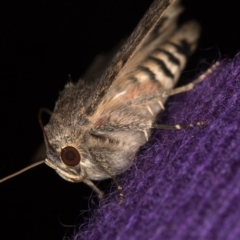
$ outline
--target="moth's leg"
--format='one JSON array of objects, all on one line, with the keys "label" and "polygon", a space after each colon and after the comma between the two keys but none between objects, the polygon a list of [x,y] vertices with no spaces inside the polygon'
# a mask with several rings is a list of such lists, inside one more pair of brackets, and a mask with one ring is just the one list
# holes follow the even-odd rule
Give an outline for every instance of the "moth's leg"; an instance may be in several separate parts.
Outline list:
[{"label": "moth's leg", "polygon": [[165,110],[165,108],[163,104],[159,99],[157,102],[162,110]]},{"label": "moth's leg", "polygon": [[95,155],[93,153],[92,156],[98,165],[99,166],[107,173],[114,182],[117,187],[119,194],[119,205],[122,205],[124,198],[123,192],[122,191],[122,187],[118,182],[115,177],[114,173],[111,168],[106,161],[99,156],[97,157],[93,156]]},{"label": "moth's leg", "polygon": [[147,142],[149,138],[148,135],[147,130],[143,130],[143,132],[146,140]]},{"label": "moth's leg", "polygon": [[190,127],[192,128],[196,126],[202,126],[206,125],[206,122],[204,121],[200,121],[196,123],[184,124],[169,125],[161,124],[157,124],[153,123],[151,128],[156,129],[162,129],[175,130],[179,130]]},{"label": "moth's leg", "polygon": [[[130,124],[124,125],[115,125],[111,124],[111,128],[108,128],[108,126],[104,127],[101,128],[101,131],[103,131],[106,133],[130,131],[142,131],[146,139],[147,142],[148,140],[148,135],[147,130],[152,129],[162,129],[175,130],[179,130],[190,127],[192,128],[198,126],[202,126],[206,125],[206,122],[204,121],[200,121],[195,123],[185,124],[180,124],[170,125],[151,123],[153,122],[149,121],[147,122],[134,122]],[[106,169],[102,166],[101,162],[99,162],[99,164],[111,177],[111,172]]]},{"label": "moth's leg", "polygon": [[129,102],[125,104],[126,108],[128,107],[128,108],[132,106],[138,106],[149,103],[153,103],[156,99],[158,102],[159,98],[166,98],[170,96],[185,92],[192,90],[195,86],[201,82],[217,68],[218,65],[219,67],[220,62],[216,62],[202,74],[196,79],[190,83],[184,86],[169,90],[162,91],[158,93],[155,93],[146,97],[142,98],[140,97],[131,102]]},{"label": "moth's leg", "polygon": [[220,63],[221,62],[216,62],[202,74],[196,79],[190,83],[181,87],[180,87],[166,91],[167,92],[164,92],[162,96],[164,97],[168,97],[174,95],[184,92],[186,92],[192,90],[195,86],[201,82],[210,74],[211,74]]},{"label": "moth's leg", "polygon": [[83,182],[93,189],[97,194],[99,199],[102,199],[104,195],[102,191],[90,180],[88,179],[84,179]]},{"label": "moth's leg", "polygon": [[154,116],[154,114],[150,106],[147,106],[147,109],[149,113],[153,116]]}]

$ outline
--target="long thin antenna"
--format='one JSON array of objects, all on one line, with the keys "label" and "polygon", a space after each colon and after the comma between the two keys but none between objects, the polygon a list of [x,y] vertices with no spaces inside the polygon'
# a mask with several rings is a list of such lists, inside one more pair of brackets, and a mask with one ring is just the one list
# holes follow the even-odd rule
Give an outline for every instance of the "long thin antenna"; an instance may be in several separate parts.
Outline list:
[{"label": "long thin antenna", "polygon": [[45,163],[45,160],[41,160],[41,161],[35,163],[24,168],[17,172],[7,176],[8,177],[6,177],[2,179],[0,179],[0,183],[1,183],[20,174],[28,170],[41,164]]}]

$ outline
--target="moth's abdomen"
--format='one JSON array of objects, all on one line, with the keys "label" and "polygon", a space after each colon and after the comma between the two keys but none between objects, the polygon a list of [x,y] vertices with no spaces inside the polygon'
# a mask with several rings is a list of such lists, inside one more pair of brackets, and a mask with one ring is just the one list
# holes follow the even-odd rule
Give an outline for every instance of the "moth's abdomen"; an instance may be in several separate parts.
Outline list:
[{"label": "moth's abdomen", "polygon": [[200,28],[197,23],[192,21],[185,24],[166,42],[162,45],[156,47],[148,56],[144,61],[137,66],[135,71],[128,77],[129,80],[134,82],[134,84],[138,83],[141,84],[149,82],[150,85],[155,84],[160,84],[159,86],[164,89],[171,89],[176,83],[178,79],[181,72],[185,66],[188,58],[192,53],[195,50],[199,36]]}]

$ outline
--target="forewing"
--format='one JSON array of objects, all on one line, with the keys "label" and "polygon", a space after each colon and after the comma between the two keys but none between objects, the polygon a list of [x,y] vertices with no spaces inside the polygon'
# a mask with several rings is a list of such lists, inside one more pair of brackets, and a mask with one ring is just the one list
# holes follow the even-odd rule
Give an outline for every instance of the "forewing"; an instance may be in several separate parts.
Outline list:
[{"label": "forewing", "polygon": [[[168,39],[164,44],[150,46],[151,50],[148,55],[131,70],[124,75],[120,75],[113,84],[109,90],[109,92],[103,99],[101,104],[93,116],[92,120],[96,129],[106,130],[112,128],[116,129],[128,125],[139,129],[141,125],[151,124],[154,121],[157,114],[161,109],[162,105],[166,99],[164,98],[152,99],[148,101],[148,96],[173,88],[178,79],[180,74],[186,63],[188,56],[195,50],[198,38],[199,38],[200,26],[195,22],[192,21],[185,24]],[[141,104],[136,104],[137,102],[141,102]]]},{"label": "forewing", "polygon": [[[125,66],[113,83],[111,87],[107,93],[104,97],[102,103],[108,102],[121,96],[125,99],[131,99],[136,98],[140,96],[148,95],[154,91],[159,91],[159,88],[169,88],[173,87],[173,84],[169,84],[166,85],[167,81],[165,81],[166,77],[166,69],[173,67],[171,66],[166,67],[164,63],[168,61],[166,58],[166,49],[165,54],[161,55],[160,51],[159,51],[165,42],[170,39],[170,38],[176,30],[177,26],[177,19],[182,11],[183,9],[178,0],[171,4],[167,9],[163,15],[158,21],[155,27],[151,33],[145,38],[141,45],[132,57]],[[158,62],[162,61],[162,66],[159,66],[159,62],[156,70],[154,71],[147,71],[154,67],[153,61],[149,61],[150,56],[157,58]],[[169,51],[168,57],[176,51],[174,48]],[[109,106],[116,103],[111,102],[107,105]],[[184,35],[184,33],[179,33],[178,35]],[[180,36],[186,38],[190,38],[187,36]],[[179,39],[174,42],[179,43]],[[156,79],[156,75],[159,75],[158,79]],[[182,69],[178,66],[178,70]],[[172,79],[169,81],[174,82]],[[162,73],[165,74],[163,77]],[[169,74],[170,71],[167,70]],[[105,103],[105,108],[107,107]]]},{"label": "forewing", "polygon": [[150,7],[146,13],[143,18],[139,23],[134,31],[118,53],[112,61],[108,68],[107,68],[105,72],[96,83],[94,87],[95,90],[93,96],[91,96],[91,102],[90,106],[88,106],[86,110],[86,114],[90,116],[94,114],[96,109],[102,101],[104,96],[108,93],[110,87],[122,70],[128,63],[135,54],[144,41],[152,31],[161,18],[168,6],[174,2],[174,0],[155,0]]},{"label": "forewing", "polygon": [[159,19],[154,28],[142,43],[135,53],[132,57],[133,58],[129,59],[128,63],[123,69],[116,80],[121,81],[121,77],[123,77],[132,72],[135,67],[139,65],[156,47],[162,45],[173,33],[176,30],[177,26],[177,20],[180,14],[183,10],[183,8],[180,4],[180,0],[176,0],[173,4],[168,7],[161,18]]}]

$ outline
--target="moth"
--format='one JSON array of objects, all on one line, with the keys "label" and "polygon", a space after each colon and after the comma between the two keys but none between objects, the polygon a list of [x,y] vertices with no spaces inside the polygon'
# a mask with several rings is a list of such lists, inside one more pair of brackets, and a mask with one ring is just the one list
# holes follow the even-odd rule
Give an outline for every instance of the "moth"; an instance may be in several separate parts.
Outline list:
[{"label": "moth", "polygon": [[[177,20],[183,9],[179,0],[155,0],[150,7],[134,31],[103,73],[93,81],[80,81],[76,83],[67,83],[58,100],[52,113],[45,109],[41,109],[39,113],[40,124],[42,129],[46,146],[47,159],[36,164],[44,162],[66,180],[72,182],[83,182],[92,188],[101,199],[104,193],[91,181],[112,178],[118,188],[121,204],[123,200],[122,188],[115,177],[124,172],[131,164],[139,148],[147,142],[152,129],[156,128],[169,129],[181,129],[182,125],[160,125],[155,123],[157,114],[164,109],[164,104],[169,96],[190,90],[203,79],[204,74],[190,84],[174,89],[181,72],[186,64],[187,59],[195,51],[200,32],[200,27],[198,23],[190,21],[178,27]],[[44,127],[41,120],[41,115],[44,111],[52,114],[49,123]],[[196,124],[203,125],[203,121]]]}]

